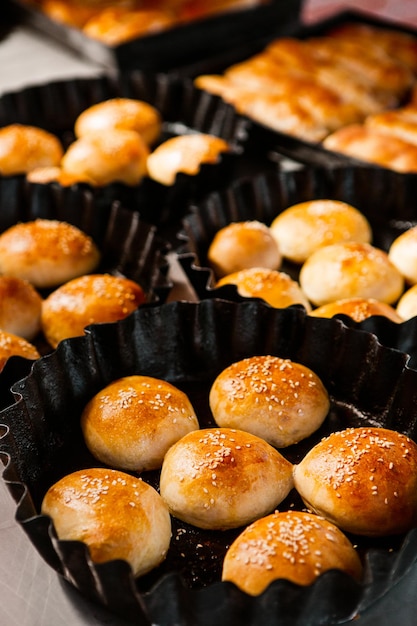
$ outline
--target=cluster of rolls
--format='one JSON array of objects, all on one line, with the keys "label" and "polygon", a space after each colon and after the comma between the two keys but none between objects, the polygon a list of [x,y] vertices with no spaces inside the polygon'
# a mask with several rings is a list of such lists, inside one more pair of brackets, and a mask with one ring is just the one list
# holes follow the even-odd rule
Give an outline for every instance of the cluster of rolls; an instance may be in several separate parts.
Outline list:
[{"label": "cluster of rolls", "polygon": [[[41,512],[51,517],[60,539],[85,541],[90,550],[91,558],[98,563],[118,558],[128,560],[136,577],[158,566],[169,553],[172,532],[171,516],[198,528],[221,532],[228,529],[239,529],[235,540],[225,551],[221,579],[232,582],[250,595],[260,595],[274,579],[284,578],[304,586],[312,583],[322,572],[337,568],[361,581],[362,561],[347,534],[375,537],[402,533],[417,525],[417,444],[396,431],[374,427],[348,428],[323,438],[295,465],[286,458],[285,449],[315,434],[327,419],[332,401],[319,375],[301,363],[271,355],[261,355],[234,362],[218,373],[210,385],[208,401],[215,426],[202,428],[197,415],[185,391],[163,379],[137,374],[116,379],[94,395],[81,412],[80,425],[87,447],[102,466],[77,471],[60,479],[46,491]],[[285,510],[284,500],[294,488],[306,504],[306,510]],[[135,476],[150,469],[159,471],[159,485],[155,488]]]},{"label": "cluster of rolls", "polygon": [[0,364],[1,370],[10,356],[16,355],[35,360],[40,356],[35,344],[41,332],[51,348],[56,348],[59,342],[67,338],[82,335],[86,326],[95,323],[116,321],[125,317],[145,301],[145,293],[140,285],[128,278],[97,272],[101,257],[99,249],[92,238],[73,225],[57,220],[37,219],[32,221],[15,224],[0,235],[0,292],[1,296],[0,331]]},{"label": "cluster of rolls", "polygon": [[0,129],[0,175],[7,176],[25,174],[30,182],[42,184],[56,181],[66,187],[80,182],[99,187],[117,182],[136,187],[146,175],[165,186],[173,185],[179,172],[194,175],[198,173],[202,163],[215,163],[221,158],[221,154],[230,150],[230,145],[224,140],[216,136],[204,133],[192,133],[174,136],[165,140],[161,140],[163,120],[158,110],[150,104],[141,100],[119,97],[100,102],[85,109],[75,120],[74,129],[75,140],[64,150],[62,143],[54,134],[35,126],[20,124],[11,124]]},{"label": "cluster of rolls", "polygon": [[[372,245],[372,228],[363,213],[349,204],[339,201],[322,199],[303,202],[287,208],[278,215],[269,226],[256,220],[231,223],[218,230],[208,247],[207,259],[215,277],[216,288],[228,284],[235,285],[241,296],[261,298],[274,307],[283,308],[293,304],[302,304],[310,315],[321,317],[332,317],[339,313],[347,315],[358,321],[374,315],[382,315],[398,323],[417,315],[417,227],[410,228],[395,238],[387,252]],[[284,260],[290,265],[292,275],[298,274],[297,281],[281,269]]]}]

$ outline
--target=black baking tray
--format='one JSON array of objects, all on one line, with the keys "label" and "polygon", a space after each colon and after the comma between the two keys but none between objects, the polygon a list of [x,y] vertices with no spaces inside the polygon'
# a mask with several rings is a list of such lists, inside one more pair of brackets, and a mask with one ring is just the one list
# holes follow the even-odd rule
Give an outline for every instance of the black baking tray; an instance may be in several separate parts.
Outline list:
[{"label": "black baking tray", "polygon": [[[14,401],[0,413],[1,455],[5,468],[2,476],[16,504],[16,519],[45,561],[60,575],[86,596],[138,625],[181,626],[274,626],[279,623],[294,626],[352,623],[367,609],[375,607],[380,626],[389,626],[377,604],[383,597],[398,593],[395,588],[405,577],[417,581],[417,531],[391,538],[370,539],[351,536],[364,560],[365,576],[361,585],[340,571],[327,572],[312,585],[304,588],[284,580],[276,581],[259,597],[249,597],[230,583],[219,582],[224,551],[239,529],[225,532],[202,531],[173,519],[173,538],[166,562],[151,573],[135,581],[127,564],[119,560],[95,566],[88,557],[83,543],[58,541],[49,519],[39,514],[42,497],[52,482],[70,471],[97,464],[86,449],[78,421],[85,403],[99,390],[117,377],[140,373],[168,380],[189,395],[202,427],[213,425],[208,405],[208,389],[219,372],[232,362],[256,354],[272,354],[304,363],[321,377],[331,396],[331,410],[323,426],[306,441],[286,449],[284,455],[296,464],[320,437],[346,426],[376,425],[395,429],[417,439],[417,371],[408,367],[408,356],[400,350],[381,346],[376,335],[347,327],[341,320],[308,317],[301,306],[278,310],[258,301],[237,302],[215,299],[199,303],[177,302],[141,307],[122,322],[90,326],[85,336],[63,341],[57,350],[35,362],[31,370],[12,386]],[[294,489],[279,509],[303,506]],[[158,473],[142,474],[143,479],[158,487]]]},{"label": "black baking tray", "polygon": [[218,15],[192,21],[160,33],[144,36],[116,46],[108,46],[87,36],[82,31],[55,22],[36,8],[20,0],[7,0],[19,12],[21,24],[29,25],[83,57],[99,64],[108,69],[139,69],[157,71],[167,71],[184,64],[235,48],[245,42],[276,31],[284,33],[295,24],[299,22],[302,0],[270,0],[264,4],[235,11],[226,12]]}]

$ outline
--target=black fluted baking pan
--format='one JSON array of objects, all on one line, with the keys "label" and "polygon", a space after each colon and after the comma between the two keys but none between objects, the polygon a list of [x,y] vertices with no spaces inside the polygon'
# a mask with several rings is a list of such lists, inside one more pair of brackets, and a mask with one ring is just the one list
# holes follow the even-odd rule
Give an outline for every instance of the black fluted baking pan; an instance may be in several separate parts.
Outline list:
[{"label": "black fluted baking pan", "polygon": [[[210,191],[227,186],[234,177],[247,135],[247,121],[236,114],[233,108],[218,98],[197,90],[189,79],[166,74],[133,71],[112,76],[104,75],[100,77],[50,82],[3,94],[0,98],[0,127],[15,123],[37,126],[57,135],[65,148],[74,140],[74,123],[79,114],[87,108],[99,102],[117,97],[124,97],[143,100],[158,108],[163,120],[163,128],[159,142],[176,135],[188,132],[203,132],[221,137],[231,144],[231,152],[222,154],[217,164],[203,164],[199,173],[195,176],[179,173],[174,184],[168,187],[146,177],[136,186],[114,183],[104,187],[90,188],[98,203],[107,204],[113,200],[120,200],[125,207],[139,211],[142,219],[158,226],[171,224],[185,213],[190,201],[201,198]],[[16,194],[24,182],[24,177],[8,177],[16,180]]]},{"label": "black fluted baking pan", "polygon": [[[331,396],[331,409],[323,426],[311,438],[284,450],[284,455],[296,464],[313,444],[331,431],[350,426],[376,425],[395,429],[417,439],[417,371],[408,368],[406,353],[380,345],[375,335],[347,327],[342,321],[309,317],[300,306],[279,310],[254,300],[237,303],[214,298],[200,303],[178,302],[144,306],[119,323],[90,326],[85,336],[63,341],[55,351],[35,362],[30,373],[13,385],[14,402],[0,412],[2,460],[5,466],[3,478],[16,504],[16,519],[47,563],[86,596],[139,625],[224,626],[271,625],[301,626],[349,622],[390,593],[395,594],[397,584],[405,577],[417,577],[417,537],[415,529],[405,536],[376,539],[353,538],[364,560],[365,574],[362,585],[340,572],[327,572],[308,588],[277,580],[259,597],[249,597],[230,583],[219,582],[224,550],[240,529],[224,532],[203,531],[173,519],[173,537],[166,561],[151,573],[134,581],[127,563],[116,561],[94,566],[81,542],[59,542],[48,518],[39,514],[42,499],[48,487],[63,474],[97,464],[84,444],[79,423],[82,408],[96,392],[121,375],[142,374],[166,379],[189,395],[202,427],[213,425],[208,403],[208,391],[217,374],[231,362],[256,354],[271,354],[303,363],[319,374]],[[279,509],[303,506],[294,489]],[[157,488],[158,471],[141,475]],[[379,626],[389,626],[381,613]]]}]

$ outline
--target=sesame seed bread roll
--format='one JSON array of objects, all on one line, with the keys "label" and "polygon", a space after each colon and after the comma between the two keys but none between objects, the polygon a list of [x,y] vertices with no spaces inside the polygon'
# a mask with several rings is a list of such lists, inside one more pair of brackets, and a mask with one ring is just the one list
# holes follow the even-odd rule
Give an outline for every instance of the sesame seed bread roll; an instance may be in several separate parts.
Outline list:
[{"label": "sesame seed bread roll", "polygon": [[359,581],[362,574],[362,565],[356,550],[346,536],[334,525],[318,516],[304,512],[292,511],[275,513],[254,522],[239,535],[228,549],[223,563],[222,580],[232,582],[243,591],[253,596],[261,594],[274,580],[285,579],[299,585],[311,585],[322,573],[333,569],[342,570]]},{"label": "sesame seed bread roll", "polygon": [[169,186],[174,184],[178,173],[182,172],[188,175],[196,175],[200,170],[202,163],[218,163],[221,154],[230,151],[230,145],[223,139],[212,135],[200,133],[193,133],[191,134],[175,136],[165,141],[152,151],[147,160],[147,164],[148,174],[151,178],[164,185]]},{"label": "sesame seed bread roll", "polygon": [[262,267],[275,270],[280,267],[282,258],[277,244],[268,226],[258,221],[236,222],[232,223],[219,230],[214,237],[210,245],[207,256],[209,263],[215,274],[219,278],[240,270],[253,267]]},{"label": "sesame seed bread roll", "polygon": [[5,275],[0,275],[0,329],[19,336],[30,341],[41,331],[41,318],[42,298],[35,288],[26,280]]},{"label": "sesame seed bread roll", "polygon": [[91,106],[83,111],[78,117],[75,122],[74,129],[76,137],[81,137],[92,132],[104,132],[109,128],[133,130],[139,133],[148,145],[153,144],[160,135],[162,123],[162,119],[158,110],[153,106],[144,101],[121,97],[107,100]]},{"label": "sesame seed bread roll", "polygon": [[323,246],[346,241],[354,241],[370,243],[372,238],[372,232],[369,222],[361,212],[349,204],[340,201],[323,199],[304,202],[289,207],[276,217],[271,224],[271,232],[274,237],[283,256],[295,263],[302,264],[314,252]]},{"label": "sesame seed bread roll", "polygon": [[412,285],[417,284],[417,225],[404,232],[393,241],[388,252],[389,259],[402,275],[408,284]]},{"label": "sesame seed bread roll", "polygon": [[36,347],[25,339],[21,337],[0,329],[0,373],[3,369],[8,359],[13,356],[19,356],[27,359],[34,360],[38,359],[40,355]]},{"label": "sesame seed bread roll", "polygon": [[407,531],[417,524],[417,445],[405,435],[389,429],[370,427],[361,427],[335,432],[317,444],[310,451],[294,469],[295,487],[310,510],[324,517],[346,532],[367,536],[382,536],[402,533]]},{"label": "sesame seed bread roll", "polygon": [[311,316],[316,317],[331,318],[338,314],[343,314],[349,316],[358,323],[372,316],[382,316],[387,318],[396,323],[401,323],[403,320],[397,312],[392,306],[380,301],[374,299],[358,298],[348,298],[325,304],[310,312]]},{"label": "sesame seed bread roll", "polygon": [[305,439],[320,427],[327,416],[330,406],[329,396],[320,378],[308,367],[290,360],[268,355],[269,356],[253,356],[231,364],[218,375],[211,387],[209,394],[209,404],[215,421],[220,427],[235,428],[249,432],[264,439],[276,448],[283,448]]},{"label": "sesame seed bread roll", "polygon": [[241,270],[225,276],[217,281],[216,287],[220,287],[227,284],[232,284],[237,286],[238,293],[242,296],[247,297],[260,298],[275,308],[284,308],[296,304],[302,304],[307,311],[311,311],[311,306],[306,296],[303,292],[298,282],[294,280],[285,272],[258,267],[254,267]]},{"label": "sesame seed bread roll", "polygon": [[78,277],[64,284],[51,293],[42,303],[41,324],[44,335],[50,345],[55,349],[62,340],[72,337],[83,335],[86,327],[92,324],[113,322],[123,319],[145,302],[145,295],[141,287],[130,279],[103,274],[94,274]]},{"label": "sesame seed bread roll", "polygon": [[81,426],[86,443],[92,454],[99,460],[111,467],[139,472],[160,468],[166,452],[176,441],[189,432],[200,427],[193,408],[186,394],[166,381],[146,376],[133,375],[122,378],[111,383],[93,397],[84,409],[81,418]]},{"label": "sesame seed bread roll", "polygon": [[28,125],[18,124],[11,124],[0,129],[0,175],[5,176],[11,176],[26,173],[37,167],[43,166],[54,166],[59,165],[64,152],[62,145],[56,136],[40,128]]},{"label": "sesame seed bread roll", "polygon": [[63,477],[49,488],[43,499],[42,506],[42,514],[51,517],[59,540],[81,541],[87,544],[92,560],[96,563],[102,563],[116,559],[126,560],[131,566],[134,576],[138,577],[148,572],[157,566],[165,559],[169,546],[171,535],[171,520],[166,506],[155,489],[140,479],[116,470],[99,468],[91,468],[77,471]]},{"label": "sesame seed bread roll", "polygon": [[402,319],[403,320],[408,320],[416,316],[417,316],[417,285],[414,285],[407,290],[406,290],[399,300],[397,304],[396,310]]},{"label": "sesame seed bread roll", "polygon": [[288,494],[293,487],[292,464],[264,440],[249,433],[237,430],[224,428],[209,428],[189,433],[172,446],[167,453],[163,462],[160,481],[160,492],[172,515],[183,521],[203,529],[223,530],[242,526],[272,511]]},{"label": "sesame seed bread roll", "polygon": [[0,273],[15,277],[28,281],[37,288],[52,288],[80,275],[91,271],[98,265],[100,258],[100,253],[92,238],[73,225],[57,220],[37,219],[33,221],[18,223],[12,226],[0,235]]},{"label": "sesame seed bread roll", "polygon": [[389,304],[395,303],[402,293],[404,286],[404,280],[401,274],[389,259],[386,252],[367,243],[349,242],[344,242],[323,247],[319,249],[310,256],[302,266],[299,279],[302,290],[314,305],[319,306],[338,300],[352,297],[373,298]]}]

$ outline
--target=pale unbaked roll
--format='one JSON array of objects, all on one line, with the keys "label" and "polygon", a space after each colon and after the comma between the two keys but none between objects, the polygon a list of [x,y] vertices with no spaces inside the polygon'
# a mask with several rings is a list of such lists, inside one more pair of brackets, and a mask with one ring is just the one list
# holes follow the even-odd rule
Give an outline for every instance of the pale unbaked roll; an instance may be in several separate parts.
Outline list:
[{"label": "pale unbaked roll", "polygon": [[317,317],[331,318],[338,314],[343,314],[349,316],[358,323],[372,316],[382,316],[386,317],[392,321],[400,324],[403,320],[392,306],[380,301],[374,299],[356,298],[348,298],[328,303],[310,312],[310,316]]},{"label": "pale unbaked roll", "polygon": [[40,128],[34,126],[19,124],[11,124],[0,129],[0,174],[3,176],[9,176],[27,173],[34,168],[42,166],[52,166],[59,165],[64,152],[62,145],[56,136]]},{"label": "pale unbaked roll", "polygon": [[36,347],[25,339],[21,337],[3,330],[0,330],[0,372],[2,371],[8,359],[13,356],[19,356],[27,359],[34,360],[38,359],[41,356]]},{"label": "pale unbaked roll", "polygon": [[92,561],[102,563],[121,558],[131,565],[134,576],[138,577],[148,572],[160,564],[165,558],[169,547],[171,535],[171,520],[166,506],[155,489],[140,479],[120,471],[104,468],[90,468],[77,471],[65,476],[50,487],[44,497],[42,504],[42,514],[49,516],[52,520],[59,539],[84,542],[88,546]]},{"label": "pale unbaked roll", "polygon": [[390,260],[411,286],[417,283],[417,225],[416,227],[411,228],[400,235],[393,241],[389,249],[388,254]]},{"label": "pale unbaked roll", "polygon": [[0,275],[0,329],[19,336],[29,341],[34,339],[41,329],[41,321],[42,298],[32,284],[25,280],[7,275]]}]

